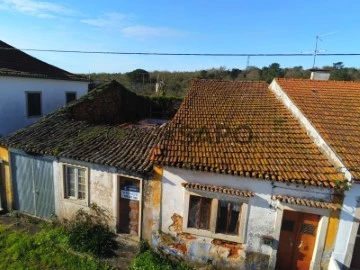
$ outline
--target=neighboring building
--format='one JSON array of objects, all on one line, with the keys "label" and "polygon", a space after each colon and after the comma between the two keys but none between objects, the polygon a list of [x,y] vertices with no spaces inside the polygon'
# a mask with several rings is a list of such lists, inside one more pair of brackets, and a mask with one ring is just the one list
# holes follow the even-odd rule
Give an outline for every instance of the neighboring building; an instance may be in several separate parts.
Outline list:
[{"label": "neighboring building", "polygon": [[[148,106],[148,100],[129,91],[116,82],[112,82],[92,91],[88,94],[47,116],[43,118],[31,126],[15,133],[4,139],[0,148],[0,158],[7,162],[10,160],[11,168],[4,166],[1,171],[6,175],[4,185],[7,191],[7,207],[39,217],[49,218],[55,213],[61,220],[73,217],[76,211],[82,208],[86,210],[94,203],[98,205],[106,217],[109,225],[118,232],[124,232],[140,237],[141,233],[142,208],[150,209],[152,207],[143,205],[142,197],[146,195],[146,188],[152,186],[153,169],[149,152],[154,144],[158,141],[164,128],[157,121],[147,120],[138,121],[147,116]],[[9,173],[11,169],[11,180]]]},{"label": "neighboring building", "polygon": [[306,129],[309,135],[322,151],[337,168],[345,174],[349,184],[350,190],[346,191],[340,215],[340,221],[336,238],[336,242],[329,266],[329,269],[347,269],[349,268],[360,269],[360,229],[359,225],[360,211],[360,117],[360,82],[338,81],[325,81],[285,79],[275,79],[270,86],[270,87],[283,102],[301,122]]},{"label": "neighboring building", "polygon": [[9,45],[4,42],[0,41],[0,137],[5,136],[21,128],[28,126],[47,114],[69,102],[86,94],[88,90],[88,82],[86,78],[73,74],[39,60]]},{"label": "neighboring building", "polygon": [[333,238],[339,220],[336,214],[338,206],[335,202],[341,200],[342,194],[338,188],[344,183],[345,178],[320,150],[297,120],[268,87],[267,83],[257,82],[236,82],[195,80],[178,112],[170,123],[164,136],[152,153],[152,158],[156,163],[155,169],[162,174],[162,185],[152,191],[162,197],[158,206],[158,223],[152,226],[152,245],[170,254],[203,263],[211,263],[219,267],[262,269],[290,269],[295,266],[299,269],[318,269],[327,265],[334,245]]}]

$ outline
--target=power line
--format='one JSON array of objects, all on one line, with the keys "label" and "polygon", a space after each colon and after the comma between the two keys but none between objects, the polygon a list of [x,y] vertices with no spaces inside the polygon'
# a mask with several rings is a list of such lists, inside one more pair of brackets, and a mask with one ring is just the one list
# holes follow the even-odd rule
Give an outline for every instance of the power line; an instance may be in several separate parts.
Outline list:
[{"label": "power line", "polygon": [[[0,50],[15,50],[30,51],[43,52],[66,53],[93,54],[98,54],[121,55],[138,55],[161,56],[200,56],[223,57],[277,57],[300,56],[314,56],[314,53],[177,53],[155,52],[131,52],[109,51],[96,51],[74,50],[68,50],[46,49],[38,49],[26,48],[22,49],[10,48],[1,48],[0,46]],[[318,53],[317,56],[360,56],[360,53]]]}]

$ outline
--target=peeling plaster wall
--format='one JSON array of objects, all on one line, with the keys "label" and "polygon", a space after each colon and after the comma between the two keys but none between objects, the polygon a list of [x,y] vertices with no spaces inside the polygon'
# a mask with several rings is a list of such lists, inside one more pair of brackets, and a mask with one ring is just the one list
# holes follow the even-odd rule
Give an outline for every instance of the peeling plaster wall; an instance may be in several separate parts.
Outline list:
[{"label": "peeling plaster wall", "polygon": [[[331,202],[332,198],[330,194],[333,190],[308,187],[299,187],[278,183],[272,185],[270,181],[260,180],[250,178],[227,175],[223,175],[168,167],[164,167],[162,181],[161,232],[153,238],[153,244],[166,252],[203,263],[210,261],[219,266],[243,267],[251,262],[250,258],[262,258],[259,262],[258,268],[267,267],[270,257],[274,255],[272,246],[262,244],[262,236],[267,235],[273,236],[276,241],[276,235],[279,235],[280,228],[275,226],[278,218],[273,199],[271,200],[272,195],[284,195],[311,199],[322,200]],[[184,182],[188,182],[222,186],[255,192],[255,196],[249,199],[248,206],[248,216],[246,230],[245,243],[239,244],[223,241],[219,246],[217,240],[211,238],[185,233],[178,229],[180,223],[182,228],[182,218],[185,213],[184,204],[185,190],[180,184]],[[238,249],[234,254],[230,251],[234,249]],[[233,243],[233,247],[225,246]]]},{"label": "peeling plaster wall", "polygon": [[[116,169],[114,168],[83,162],[67,159],[62,159],[59,161],[55,161],[53,165],[54,167],[54,179],[55,183],[54,187],[55,195],[55,205],[56,215],[61,219],[71,219],[78,210],[82,208],[88,212],[90,204],[95,203],[103,210],[109,224],[115,231],[117,220],[116,222],[117,202],[116,203],[117,195],[117,183],[116,185],[117,178]],[[65,164],[84,167],[88,168],[88,197],[86,201],[83,201],[65,198],[64,193],[63,166]]]}]

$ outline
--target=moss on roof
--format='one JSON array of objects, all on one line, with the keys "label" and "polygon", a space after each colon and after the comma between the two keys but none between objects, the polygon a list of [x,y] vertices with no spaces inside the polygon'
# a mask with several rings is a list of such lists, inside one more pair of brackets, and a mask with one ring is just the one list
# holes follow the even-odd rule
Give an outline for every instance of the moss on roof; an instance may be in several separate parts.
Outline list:
[{"label": "moss on roof", "polygon": [[[143,175],[149,173],[153,167],[149,159],[149,152],[154,143],[160,138],[164,128],[157,125],[140,125],[136,124],[140,114],[126,116],[125,121],[121,121],[124,117],[118,117],[116,113],[132,112],[133,108],[139,108],[138,104],[132,102],[138,102],[144,107],[146,99],[131,93],[117,82],[112,82],[94,91],[42,118],[36,123],[9,136],[0,143],[6,146],[34,153],[68,158],[106,165],[115,167],[137,175]],[[104,122],[104,116],[111,117],[117,121]],[[100,102],[105,99],[104,103]]]}]

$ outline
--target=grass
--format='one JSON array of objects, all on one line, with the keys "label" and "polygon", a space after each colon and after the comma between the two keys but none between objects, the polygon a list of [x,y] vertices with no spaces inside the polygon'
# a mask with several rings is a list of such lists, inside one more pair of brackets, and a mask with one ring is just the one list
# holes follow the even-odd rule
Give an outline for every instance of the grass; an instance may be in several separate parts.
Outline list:
[{"label": "grass", "polygon": [[82,253],[74,253],[69,247],[68,237],[63,227],[54,227],[47,225],[43,226],[42,230],[32,235],[21,231],[15,231],[0,224],[0,269],[75,269],[97,269],[102,270],[113,269],[107,264],[100,262],[88,254]]},{"label": "grass", "polygon": [[133,270],[149,270],[147,269],[156,270],[192,270],[195,269],[191,267],[184,263],[179,263],[173,262],[166,258],[161,256],[153,251],[151,250],[147,250],[141,253],[132,261],[130,269]]}]

